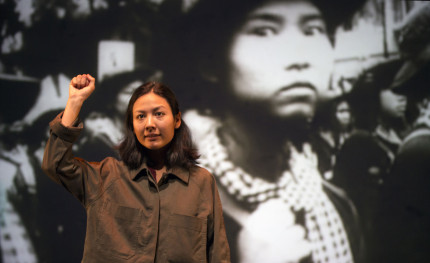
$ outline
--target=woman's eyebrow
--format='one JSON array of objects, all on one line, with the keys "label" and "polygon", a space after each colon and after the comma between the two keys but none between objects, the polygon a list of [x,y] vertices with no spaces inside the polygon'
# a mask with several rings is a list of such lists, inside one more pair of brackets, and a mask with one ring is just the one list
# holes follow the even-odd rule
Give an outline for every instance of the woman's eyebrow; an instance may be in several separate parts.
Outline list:
[{"label": "woman's eyebrow", "polygon": [[[252,14],[247,17],[245,22],[260,21],[272,22],[274,23],[281,24],[285,22],[284,20],[285,20],[281,15],[269,13],[255,13],[253,14]],[[325,22],[324,18],[321,14],[317,13],[308,13],[310,14],[305,14],[300,17],[300,22],[303,23],[319,20],[320,21]]]},{"label": "woman's eyebrow", "polygon": [[281,16],[275,14],[263,13],[254,13],[256,14],[252,14],[247,17],[245,23],[255,21],[259,21],[259,20],[263,21],[277,23],[277,24],[281,24],[285,21],[284,20]]},{"label": "woman's eyebrow", "polygon": [[314,21],[321,21],[325,23],[325,21],[324,17],[320,14],[308,14],[310,15],[305,15],[301,17],[300,22],[303,23]]},{"label": "woman's eyebrow", "polygon": [[[162,105],[155,107],[149,110],[153,112],[156,111],[166,108],[165,106]],[[144,113],[147,111],[142,109],[141,109],[137,109],[133,112],[138,113]]]},{"label": "woman's eyebrow", "polygon": [[167,109],[167,107],[162,105],[155,107],[151,109],[151,112],[155,113],[161,111],[165,112]]},{"label": "woman's eyebrow", "polygon": [[160,105],[160,106],[153,108],[152,111],[157,111],[162,109],[165,108],[163,105]]}]

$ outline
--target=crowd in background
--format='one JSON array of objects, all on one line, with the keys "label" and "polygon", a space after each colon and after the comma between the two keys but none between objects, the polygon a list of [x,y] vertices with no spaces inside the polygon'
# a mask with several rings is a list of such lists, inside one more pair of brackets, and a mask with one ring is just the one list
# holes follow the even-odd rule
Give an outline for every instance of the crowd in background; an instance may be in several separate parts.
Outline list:
[{"label": "crowd in background", "polygon": [[[240,132],[254,125],[265,108],[257,99],[247,95],[245,100],[230,101],[231,90],[221,93],[218,87],[228,84],[233,77],[223,70],[235,69],[235,65],[227,64],[224,53],[232,46],[219,48],[225,42],[236,43],[226,36],[239,28],[232,28],[222,33],[220,23],[233,24],[240,18],[234,12],[250,12],[252,5],[246,11],[242,2],[215,22],[205,22],[205,31],[214,31],[217,39],[180,28],[211,14],[195,1],[136,1],[73,1],[67,4],[48,1],[50,5],[35,6],[30,21],[24,13],[16,14],[16,1],[2,1],[2,12],[8,12],[1,22],[9,37],[2,40],[1,73],[2,88],[5,92],[0,119],[0,164],[1,182],[0,197],[1,257],[4,262],[80,262],[85,234],[85,213],[72,196],[47,178],[40,169],[44,145],[48,135],[48,124],[59,112],[67,99],[68,77],[80,73],[100,71],[100,40],[112,39],[113,49],[106,49],[113,69],[103,68],[98,87],[81,116],[85,124],[84,133],[75,150],[75,156],[97,161],[108,155],[118,156],[114,149],[122,137],[122,119],[126,103],[134,88],[149,80],[165,81],[175,90],[202,156],[201,164],[207,166],[217,176],[223,202],[229,236],[234,261],[242,257],[241,249],[249,248],[246,242],[233,244],[248,234],[240,229],[247,229],[241,218],[242,211],[257,211],[263,201],[278,197],[279,189],[267,183],[267,196],[242,192],[246,184],[236,186],[226,166],[254,162],[267,162],[273,170],[258,171],[259,167],[250,167],[238,175],[246,179],[249,173],[275,174],[281,171],[293,171],[294,162],[283,163],[284,159],[304,158],[311,163],[313,157],[307,156],[307,144],[317,159],[316,168],[322,179],[321,185],[330,190],[327,194],[335,207],[347,207],[349,217],[341,215],[354,262],[429,262],[430,226],[430,70],[430,4],[412,10],[396,32],[397,53],[358,70],[344,86],[336,87],[344,91],[315,99],[315,113],[310,114],[312,120],[304,125],[311,132],[305,136],[303,125],[295,119],[284,129],[276,125],[270,140],[254,142],[264,145],[257,156],[247,155],[246,151],[256,151],[252,144],[241,152],[234,147],[244,141]],[[133,43],[135,62],[124,61],[116,52],[115,41]],[[306,205],[294,207],[296,221],[306,225]],[[227,155],[233,153],[244,158],[234,158],[230,163],[218,156],[218,150]],[[279,143],[286,133],[292,146],[285,151]],[[88,64],[76,65],[73,59],[76,55],[88,58]],[[314,255],[300,258],[300,262],[315,262],[322,259]],[[282,123],[275,118],[259,122],[263,134],[265,124]],[[178,23],[182,13],[189,13],[190,21]],[[203,87],[205,92],[188,92],[187,87]],[[341,195],[341,201],[333,201],[330,195]],[[121,63],[132,66],[133,70],[123,70]],[[172,23],[178,36],[171,37]],[[44,61],[36,67],[28,61]],[[264,184],[260,178],[249,184]],[[276,182],[280,178],[269,177],[268,182]],[[85,42],[85,46],[76,47],[77,38],[80,43]],[[364,255],[356,257],[355,247]],[[357,229],[349,229],[349,222],[356,225]],[[241,120],[241,127],[231,126]],[[186,56],[191,52],[197,53],[194,57]],[[184,31],[196,34],[183,36]],[[182,37],[185,43],[176,44]],[[202,8],[193,13],[191,8]],[[329,34],[327,44],[333,40]],[[252,85],[259,80],[252,78]],[[16,86],[22,89],[8,90]],[[202,75],[203,82],[196,75]],[[298,129],[291,133],[291,127]]]}]

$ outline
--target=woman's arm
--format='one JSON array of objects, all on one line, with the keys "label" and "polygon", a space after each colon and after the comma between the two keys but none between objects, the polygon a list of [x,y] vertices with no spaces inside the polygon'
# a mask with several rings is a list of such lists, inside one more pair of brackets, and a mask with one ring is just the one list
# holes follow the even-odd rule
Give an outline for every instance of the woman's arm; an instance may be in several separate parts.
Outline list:
[{"label": "woman's arm", "polygon": [[50,137],[45,148],[42,164],[42,168],[47,175],[54,181],[64,187],[76,197],[82,204],[87,205],[96,197],[104,183],[110,183],[105,182],[106,178],[102,180],[102,167],[106,167],[108,160],[103,163],[91,163],[73,156],[72,149],[73,144],[78,138],[83,128],[83,124],[77,121],[78,114],[84,102],[94,90],[94,85],[95,79],[88,75],[78,75],[70,81],[69,94],[69,99],[65,111],[54,119],[50,124]]},{"label": "woman's arm", "polygon": [[77,118],[84,102],[91,94],[95,88],[95,78],[88,74],[84,74],[82,75],[78,75],[71,80],[69,87],[69,96],[63,116],[61,122],[65,127],[71,126]]}]

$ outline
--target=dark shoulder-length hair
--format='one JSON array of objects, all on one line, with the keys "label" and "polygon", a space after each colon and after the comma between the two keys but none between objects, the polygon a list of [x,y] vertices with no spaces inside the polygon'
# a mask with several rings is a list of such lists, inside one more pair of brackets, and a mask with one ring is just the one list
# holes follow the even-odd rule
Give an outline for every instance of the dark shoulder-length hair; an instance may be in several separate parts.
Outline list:
[{"label": "dark shoulder-length hair", "polygon": [[348,102],[351,107],[351,111],[354,117],[356,127],[364,130],[373,131],[378,124],[378,119],[381,113],[380,95],[381,91],[390,89],[395,74],[401,65],[403,61],[396,59],[377,64],[374,66],[366,70],[360,74],[351,91],[347,96]]},{"label": "dark shoulder-length hair", "polygon": [[[136,89],[130,98],[125,117],[125,137],[118,147],[119,153],[122,160],[130,169],[135,169],[139,168],[144,160],[146,150],[137,139],[134,133],[133,122],[133,107],[138,98],[151,92],[165,98],[171,108],[173,115],[176,116],[180,111],[178,102],[174,93],[168,86],[158,82],[147,82]],[[185,122],[181,118],[181,126],[176,130],[173,138],[169,145],[169,148],[166,154],[166,163],[167,167],[180,166],[180,167],[189,168],[197,163],[197,160],[199,156],[197,150],[194,146],[192,140],[191,133]]]}]

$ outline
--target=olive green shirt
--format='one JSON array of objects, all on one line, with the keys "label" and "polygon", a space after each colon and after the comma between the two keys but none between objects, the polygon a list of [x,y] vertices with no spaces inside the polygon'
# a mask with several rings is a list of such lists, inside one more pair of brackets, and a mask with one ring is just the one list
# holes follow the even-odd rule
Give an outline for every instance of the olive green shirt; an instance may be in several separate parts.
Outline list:
[{"label": "olive green shirt", "polygon": [[167,171],[156,184],[145,164],[135,170],[130,170],[122,161],[109,157],[100,162],[89,162],[72,156],[72,147],[83,128],[81,121],[72,127],[66,127],[61,124],[61,113],[50,124],[51,132],[45,150],[42,168],[49,177],[72,193],[85,207],[87,215],[87,228],[83,258],[83,262],[191,262],[230,262],[230,251],[226,236],[220,199],[214,177],[205,169],[197,166],[187,169],[176,167]]}]

